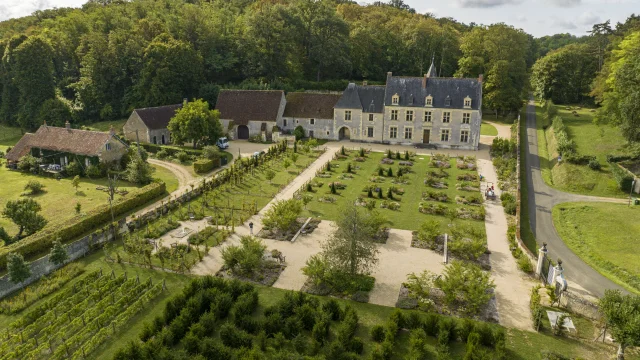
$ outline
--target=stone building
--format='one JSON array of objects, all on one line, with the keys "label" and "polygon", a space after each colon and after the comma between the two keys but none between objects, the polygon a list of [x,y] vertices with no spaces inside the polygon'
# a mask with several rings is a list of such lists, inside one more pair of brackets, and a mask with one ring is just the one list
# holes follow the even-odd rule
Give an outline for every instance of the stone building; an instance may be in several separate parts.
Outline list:
[{"label": "stone building", "polygon": [[341,97],[341,93],[293,92],[286,95],[286,106],[281,122],[278,122],[278,127],[286,132],[291,132],[298,126],[302,126],[305,130],[305,136],[321,139],[334,139],[334,107]]},{"label": "stone building", "polygon": [[482,77],[477,79],[459,78],[438,78],[433,63],[428,73],[421,77],[398,77],[388,73],[385,87],[349,84],[334,108],[334,140],[348,139],[354,141],[425,146],[456,149],[477,149],[480,135],[482,96]]},{"label": "stone building", "polygon": [[65,166],[74,161],[79,162],[84,168],[102,163],[119,163],[121,159],[127,152],[127,146],[115,133],[113,128],[108,132],[103,132],[72,129],[68,121],[65,127],[55,127],[44,124],[34,133],[26,133],[13,148],[6,155],[9,165],[16,164],[24,156],[28,154],[40,159],[42,164],[52,164]]},{"label": "stone building", "polygon": [[282,122],[286,101],[284,92],[280,90],[270,91],[238,90],[222,90],[217,98],[216,108],[220,113],[220,119],[223,128],[232,139],[249,139],[249,137],[260,136],[263,140],[271,139],[271,134],[275,125]]},{"label": "stone building", "polygon": [[168,129],[168,125],[170,121],[175,115],[177,110],[181,108],[184,104],[175,104],[163,106],[147,108],[135,109],[123,127],[124,137],[131,141],[138,141],[146,143],[159,144],[167,144],[171,143],[171,135]]}]

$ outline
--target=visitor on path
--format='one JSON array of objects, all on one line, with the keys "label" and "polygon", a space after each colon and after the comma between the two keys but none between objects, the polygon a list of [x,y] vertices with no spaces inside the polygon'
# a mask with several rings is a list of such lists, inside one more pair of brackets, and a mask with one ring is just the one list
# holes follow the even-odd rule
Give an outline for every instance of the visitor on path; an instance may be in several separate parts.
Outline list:
[{"label": "visitor on path", "polygon": [[253,222],[251,222],[249,223],[250,231],[250,235],[253,235]]}]

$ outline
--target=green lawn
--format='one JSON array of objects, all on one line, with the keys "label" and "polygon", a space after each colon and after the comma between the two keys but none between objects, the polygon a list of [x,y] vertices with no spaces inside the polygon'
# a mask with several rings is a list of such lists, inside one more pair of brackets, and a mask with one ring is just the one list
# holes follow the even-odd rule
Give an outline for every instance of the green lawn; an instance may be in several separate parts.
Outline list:
[{"label": "green lawn", "polygon": [[610,166],[606,161],[606,155],[616,152],[625,142],[620,133],[619,129],[606,125],[594,125],[593,120],[593,112],[589,109],[576,110],[579,116],[577,117],[571,114],[571,110],[565,110],[565,106],[557,106],[559,113],[563,118],[570,137],[576,144],[578,153],[584,155],[595,155],[602,166],[601,170],[591,170],[588,166],[571,164],[566,162],[558,163],[558,154],[552,128],[543,129],[543,112],[540,104],[536,104],[539,153],[543,178],[548,184],[560,190],[568,192],[595,196],[614,197],[625,197],[624,193],[620,191],[611,173]]},{"label": "green lawn", "polygon": [[569,248],[600,273],[631,291],[640,294],[640,254],[637,250],[640,245],[640,221],[640,206],[629,207],[624,204],[600,203],[570,203],[557,205],[553,210],[553,220],[558,233]]},{"label": "green lawn", "polygon": [[[445,180],[450,188],[442,190],[429,187],[423,184],[427,172],[438,170],[430,167],[430,156],[415,156],[414,161],[413,172],[406,175],[409,181],[407,185],[392,184],[392,178],[384,176],[384,182],[375,184],[382,188],[384,199],[378,199],[377,193],[373,194],[377,207],[383,216],[389,222],[388,227],[399,229],[417,230],[423,222],[429,219],[434,219],[440,222],[442,230],[446,230],[449,220],[443,216],[429,215],[418,212],[419,204],[422,200],[423,192],[429,191],[444,192],[449,196],[450,200],[446,203],[429,202],[436,204],[443,204],[449,208],[461,207],[455,203],[455,195],[474,195],[481,196],[480,192],[456,191],[457,175],[465,172],[476,173],[456,168],[456,159],[451,159],[452,168],[445,170],[450,174]],[[354,201],[359,197],[368,195],[363,190],[364,186],[374,184],[369,178],[377,175],[376,169],[380,166],[385,169],[392,168],[394,173],[397,173],[399,159],[392,165],[380,165],[380,160],[387,156],[383,153],[368,153],[366,162],[356,162],[352,160],[358,155],[357,151],[352,151],[348,160],[335,160],[331,163],[338,166],[333,170],[331,178],[324,178],[316,177],[315,180],[325,183],[322,187],[314,188],[314,198],[308,205],[304,215],[330,220],[336,220],[340,215],[338,210],[346,201]],[[394,201],[400,203],[400,210],[380,209],[381,202],[387,199],[387,189],[393,185],[405,190],[404,195],[394,195]],[[360,169],[355,171],[353,179],[338,179],[344,172],[349,162],[354,166],[360,166]],[[338,195],[330,195],[329,182],[337,181],[347,185],[345,190],[338,190]],[[456,222],[465,223],[476,227],[484,233],[485,229],[483,221],[457,219]],[[317,200],[324,195],[335,196],[338,200],[334,203],[321,202]]]},{"label": "green lawn", "polygon": [[152,165],[155,170],[153,177],[165,182],[167,192],[170,193],[178,189],[179,185],[178,180],[173,173],[169,170],[165,168],[160,166]]},{"label": "green lawn", "polygon": [[493,125],[483,122],[481,125],[481,135],[493,136],[497,136],[499,134],[498,133],[497,129]]},{"label": "green lawn", "polygon": [[121,133],[124,125],[128,119],[126,118],[124,119],[114,120],[110,121],[106,121],[91,123],[83,124],[83,128],[87,130],[92,130],[105,132],[109,131],[111,126],[113,126],[117,133]]},{"label": "green lawn", "polygon": [[[4,165],[0,165],[0,180],[3,184],[0,188],[0,209],[3,209],[8,200],[16,200],[23,197],[24,187],[30,180],[36,180],[45,185],[45,193],[33,196],[29,196],[37,201],[42,207],[41,214],[51,223],[74,217],[76,203],[80,203],[84,212],[107,203],[107,192],[96,190],[96,186],[107,186],[107,180],[82,178],[78,192],[72,187],[72,178],[64,178],[58,181],[51,177],[40,176],[9,170]],[[18,229],[9,219],[0,217],[0,223],[10,234],[14,234]],[[119,189],[124,190],[131,190],[140,187],[124,181],[119,181]]]},{"label": "green lawn", "polygon": [[516,120],[517,116],[509,115],[510,116],[499,115],[497,118],[495,115],[491,114],[483,114],[482,122],[483,120],[483,122],[487,121],[500,124],[507,125],[513,125]]},{"label": "green lawn", "polygon": [[19,128],[13,127],[9,127],[4,125],[0,125],[0,151],[5,152],[7,148],[15,145],[19,141],[22,136],[22,132]]}]

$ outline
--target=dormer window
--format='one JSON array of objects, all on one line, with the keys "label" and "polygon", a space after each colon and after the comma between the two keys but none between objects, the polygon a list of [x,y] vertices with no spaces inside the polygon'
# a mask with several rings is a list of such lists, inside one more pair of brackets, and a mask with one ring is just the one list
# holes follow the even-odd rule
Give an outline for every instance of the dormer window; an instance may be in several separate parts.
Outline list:
[{"label": "dormer window", "polygon": [[451,107],[451,100],[450,96],[447,96],[446,100],[445,98],[445,106],[449,107],[450,105]]},{"label": "dormer window", "polygon": [[396,94],[392,97],[392,104],[394,105],[398,105],[399,103],[399,96],[400,95]]},{"label": "dormer window", "polygon": [[472,101],[470,97],[467,96],[464,100],[464,108],[471,108]]},{"label": "dormer window", "polygon": [[433,97],[430,95],[426,97],[425,104],[426,106],[431,107],[433,106]]}]

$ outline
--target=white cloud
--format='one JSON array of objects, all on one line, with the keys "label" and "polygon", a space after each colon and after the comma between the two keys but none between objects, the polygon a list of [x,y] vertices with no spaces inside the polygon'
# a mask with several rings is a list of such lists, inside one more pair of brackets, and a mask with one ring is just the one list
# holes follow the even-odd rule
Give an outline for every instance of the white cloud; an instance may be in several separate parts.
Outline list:
[{"label": "white cloud", "polygon": [[547,0],[547,2],[560,7],[573,7],[577,6],[581,4],[581,0]]},{"label": "white cloud", "polygon": [[484,8],[497,7],[505,5],[509,5],[518,4],[522,2],[521,0],[456,0],[457,5],[464,8]]},{"label": "white cloud", "polygon": [[590,11],[586,11],[581,14],[577,19],[577,23],[586,26],[590,26],[596,23],[599,23],[601,20],[600,16]]},{"label": "white cloud", "polygon": [[553,17],[552,20],[554,25],[562,29],[567,30],[573,30],[577,29],[577,27],[575,23],[557,17]]},{"label": "white cloud", "polygon": [[519,22],[526,22],[528,21],[527,17],[526,17],[522,15],[518,15],[517,17],[516,15],[516,20]]}]

